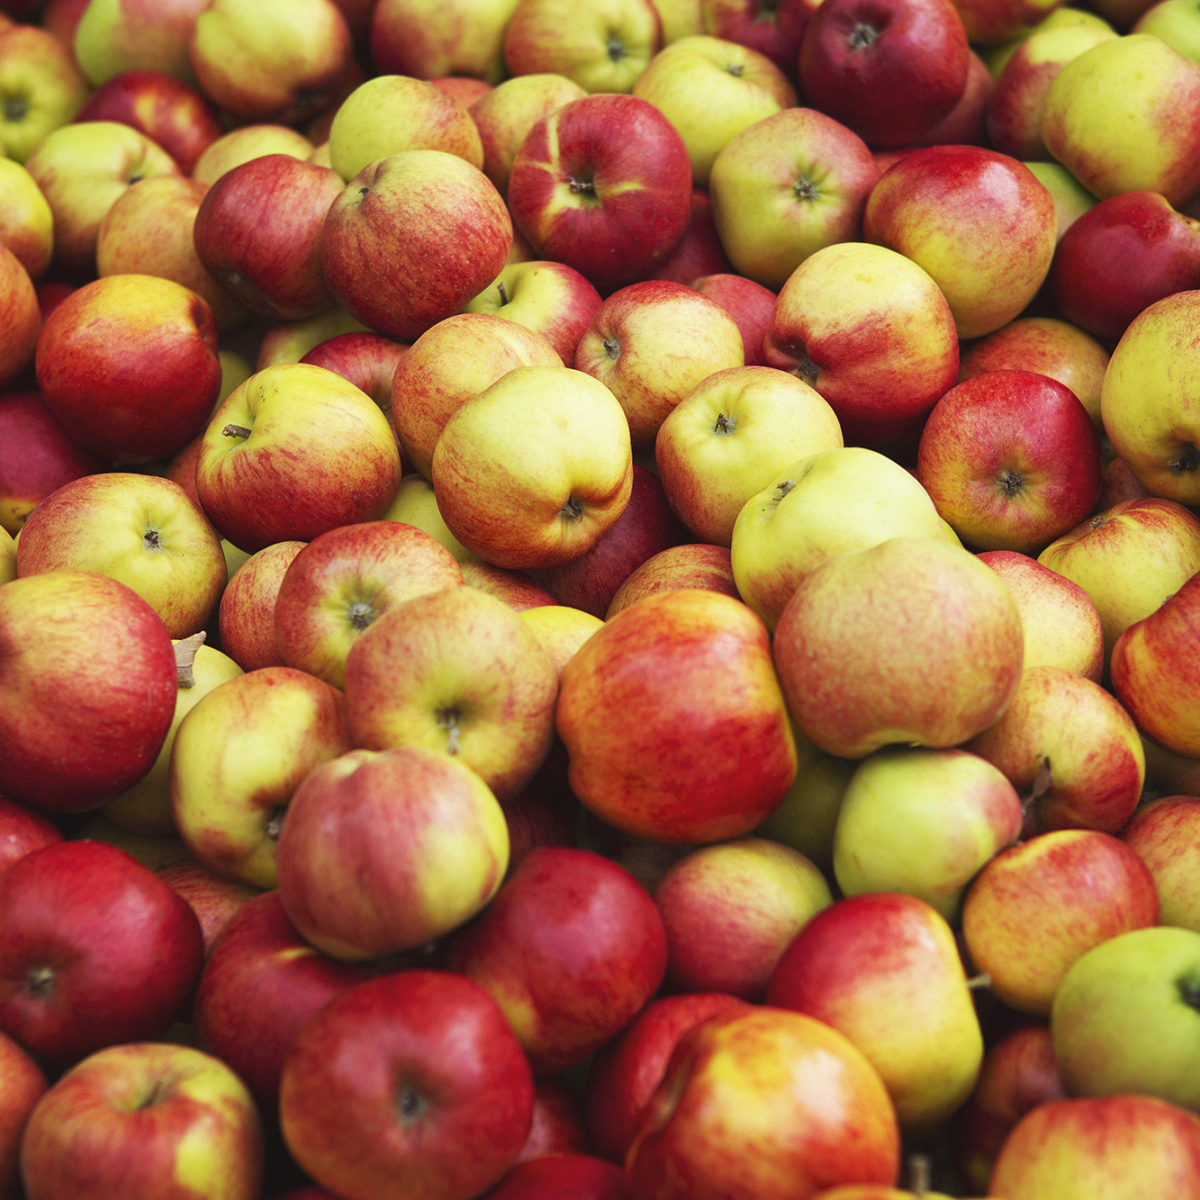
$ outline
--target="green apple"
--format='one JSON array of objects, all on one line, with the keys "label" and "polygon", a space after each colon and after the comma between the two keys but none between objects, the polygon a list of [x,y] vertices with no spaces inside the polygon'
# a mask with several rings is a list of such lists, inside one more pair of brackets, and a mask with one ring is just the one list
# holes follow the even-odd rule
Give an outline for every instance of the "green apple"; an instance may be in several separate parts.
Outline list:
[{"label": "green apple", "polygon": [[879,751],[862,761],[848,781],[837,816],[833,844],[833,873],[846,896],[876,891],[899,891],[923,900],[948,920],[957,922],[962,896],[975,874],[998,852],[1015,841],[1020,832],[1022,815],[1019,795],[1000,770],[981,757],[956,748],[934,749],[903,747]]},{"label": "green apple", "polygon": [[1067,972],[1055,994],[1049,1017],[1055,1054],[1069,1092],[1077,1096],[1106,1096],[1127,1093],[1149,1094],[1192,1110],[1200,1109],[1200,931],[1164,926],[1131,930],[1110,938],[1079,957]]},{"label": "green apple", "polygon": [[1057,229],[1056,240],[1060,240],[1072,223],[1097,202],[1097,198],[1082,185],[1061,163],[1051,162],[1027,161],[1025,165],[1047,190],[1054,202],[1057,218]]},{"label": "green apple", "polygon": [[1200,23],[1196,18],[1196,10],[1184,0],[1159,0],[1146,9],[1135,23],[1130,32],[1151,34],[1157,36],[1185,57],[1196,62],[1200,62]]}]

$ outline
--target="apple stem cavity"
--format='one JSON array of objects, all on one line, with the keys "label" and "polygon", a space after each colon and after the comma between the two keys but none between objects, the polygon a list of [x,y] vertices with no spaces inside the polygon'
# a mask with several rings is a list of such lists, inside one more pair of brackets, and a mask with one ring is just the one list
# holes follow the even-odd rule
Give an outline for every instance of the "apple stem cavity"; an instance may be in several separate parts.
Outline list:
[{"label": "apple stem cavity", "polygon": [[814,182],[805,176],[801,175],[795,181],[793,189],[797,199],[803,201],[812,201],[818,198],[819,192]]},{"label": "apple stem cavity", "polygon": [[627,53],[624,43],[615,34],[609,37],[607,44],[607,53],[611,62],[615,63],[619,63],[626,57]]},{"label": "apple stem cavity", "polygon": [[52,993],[55,977],[53,969],[47,966],[43,966],[29,970],[26,979],[26,990],[29,995],[40,998],[47,997]]},{"label": "apple stem cavity", "polygon": [[1180,997],[1184,1004],[1200,1012],[1200,977],[1191,976],[1178,981],[1178,988]]},{"label": "apple stem cavity", "polygon": [[571,496],[566,502],[560,511],[560,517],[568,521],[577,521],[583,517],[584,505],[582,501],[576,497]]},{"label": "apple stem cavity", "polygon": [[166,1081],[156,1078],[146,1093],[135,1106],[135,1111],[141,1111],[155,1106],[166,1092]]},{"label": "apple stem cavity", "polygon": [[1008,468],[1001,474],[999,482],[1001,490],[1006,497],[1013,497],[1019,495],[1024,489],[1025,484],[1023,478],[1019,472],[1013,468]]},{"label": "apple stem cavity", "polygon": [[355,630],[362,632],[373,622],[375,615],[372,607],[368,601],[356,601],[350,605],[348,614],[350,623]]},{"label": "apple stem cavity", "polygon": [[400,1119],[407,1125],[424,1116],[426,1105],[420,1093],[412,1085],[405,1084],[400,1090],[397,1099],[397,1108]]},{"label": "apple stem cavity", "polygon": [[847,45],[850,50],[860,50],[870,46],[879,34],[879,30],[869,23],[859,21],[853,28],[847,38]]},{"label": "apple stem cavity", "polygon": [[1180,475],[1188,473],[1195,473],[1200,463],[1200,453],[1194,444],[1187,444],[1182,448],[1178,457],[1167,464],[1174,475]]},{"label": "apple stem cavity", "polygon": [[23,120],[28,114],[29,105],[26,97],[9,97],[4,103],[4,117],[7,122],[17,122]]},{"label": "apple stem cavity", "polygon": [[594,195],[595,191],[594,181],[590,179],[578,179],[573,176],[568,176],[568,184],[570,192],[574,194],[589,193]]},{"label": "apple stem cavity", "polygon": [[714,434],[721,436],[726,436],[735,432],[737,428],[737,421],[723,413],[718,415],[713,430]]},{"label": "apple stem cavity", "polygon": [[272,841],[278,841],[280,836],[284,817],[284,808],[276,808],[273,812],[265,828],[265,836]]},{"label": "apple stem cavity", "polygon": [[508,304],[508,297],[503,281],[497,283],[497,289],[499,296],[501,306]]},{"label": "apple stem cavity", "polygon": [[615,360],[619,357],[620,349],[620,344],[619,339],[606,339],[602,343],[605,351],[610,360]]},{"label": "apple stem cavity", "polygon": [[195,684],[194,663],[196,655],[206,639],[206,632],[202,630],[186,638],[178,640],[174,645],[174,653],[177,677],[177,686],[184,689],[192,688]]}]

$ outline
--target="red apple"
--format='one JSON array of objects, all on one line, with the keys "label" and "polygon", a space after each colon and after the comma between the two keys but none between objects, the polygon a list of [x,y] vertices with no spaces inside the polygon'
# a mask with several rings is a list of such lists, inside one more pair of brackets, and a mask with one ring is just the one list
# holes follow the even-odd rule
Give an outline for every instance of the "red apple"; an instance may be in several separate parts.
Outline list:
[{"label": "red apple", "polygon": [[568,1194],[574,1200],[629,1200],[630,1196],[623,1171],[615,1164],[585,1153],[575,1152],[559,1152],[519,1163],[509,1170],[497,1185],[485,1193],[481,1200],[556,1200]]},{"label": "red apple", "polygon": [[19,1153],[29,1115],[49,1083],[42,1069],[18,1043],[6,1035],[0,1035],[0,1199],[5,1200],[21,1200],[26,1195],[19,1173]]},{"label": "red apple", "polygon": [[189,904],[200,922],[206,958],[219,934],[243,905],[260,893],[260,889],[219,876],[197,861],[185,859],[160,868],[158,876]]},{"label": "red apple", "polygon": [[732,572],[729,548],[702,543],[686,543],[659,552],[633,571],[615,594],[605,615],[606,620],[639,600],[660,592],[684,588],[700,588],[719,592],[734,598],[739,598]]},{"label": "red apple", "polygon": [[0,387],[6,387],[18,380],[34,361],[37,345],[43,326],[43,320],[34,284],[25,266],[7,246],[0,244],[0,284],[3,288],[4,327],[0,339]]},{"label": "red apple", "polygon": [[0,796],[0,873],[32,850],[63,840],[63,833],[49,818],[24,805]]},{"label": "red apple", "polygon": [[739,274],[718,272],[694,278],[690,285],[722,306],[734,320],[742,334],[745,366],[760,365],[763,361],[763,342],[773,316],[777,297],[769,288]]}]

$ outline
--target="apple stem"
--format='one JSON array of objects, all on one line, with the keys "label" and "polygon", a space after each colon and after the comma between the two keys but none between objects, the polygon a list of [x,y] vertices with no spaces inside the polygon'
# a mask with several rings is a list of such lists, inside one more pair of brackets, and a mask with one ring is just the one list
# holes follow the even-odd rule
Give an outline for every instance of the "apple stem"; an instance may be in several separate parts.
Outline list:
[{"label": "apple stem", "polygon": [[447,730],[447,743],[446,752],[451,756],[457,756],[460,752],[460,715],[457,709],[446,709],[437,714],[437,723],[440,728]]},{"label": "apple stem", "polygon": [[718,415],[714,428],[714,433],[721,436],[731,434],[737,430],[737,421],[723,413]]},{"label": "apple stem", "polygon": [[176,666],[178,687],[186,689],[195,686],[194,663],[196,655],[206,639],[206,632],[202,630],[186,638],[178,640],[174,645],[174,654]]},{"label": "apple stem", "polygon": [[626,55],[626,50],[624,45],[619,38],[612,36],[607,43],[607,50],[608,56],[613,63],[620,62]]},{"label": "apple stem", "polygon": [[249,437],[252,431],[248,428],[243,426],[232,424],[228,424],[222,430],[222,435],[228,437],[233,437],[245,439]]},{"label": "apple stem", "polygon": [[982,973],[969,978],[966,982],[966,987],[970,990],[980,990],[991,986],[992,979],[989,973]]},{"label": "apple stem", "polygon": [[930,1160],[926,1154],[914,1153],[909,1158],[909,1167],[911,1190],[918,1196],[923,1196],[928,1192],[931,1180],[931,1169]]},{"label": "apple stem", "polygon": [[501,306],[508,304],[508,297],[503,283],[502,281],[497,283],[497,288],[499,295]]}]

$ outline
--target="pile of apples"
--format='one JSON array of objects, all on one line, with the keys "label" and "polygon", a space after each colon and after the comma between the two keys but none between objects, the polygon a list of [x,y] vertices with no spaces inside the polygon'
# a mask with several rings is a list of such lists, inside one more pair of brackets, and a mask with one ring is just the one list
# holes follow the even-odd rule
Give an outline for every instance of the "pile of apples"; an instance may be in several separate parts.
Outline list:
[{"label": "pile of apples", "polygon": [[1200,131],[1200,9],[1180,0],[479,0],[4,0],[0,29],[0,1200],[934,1200],[951,1194],[1012,1200],[1200,1200]]}]

